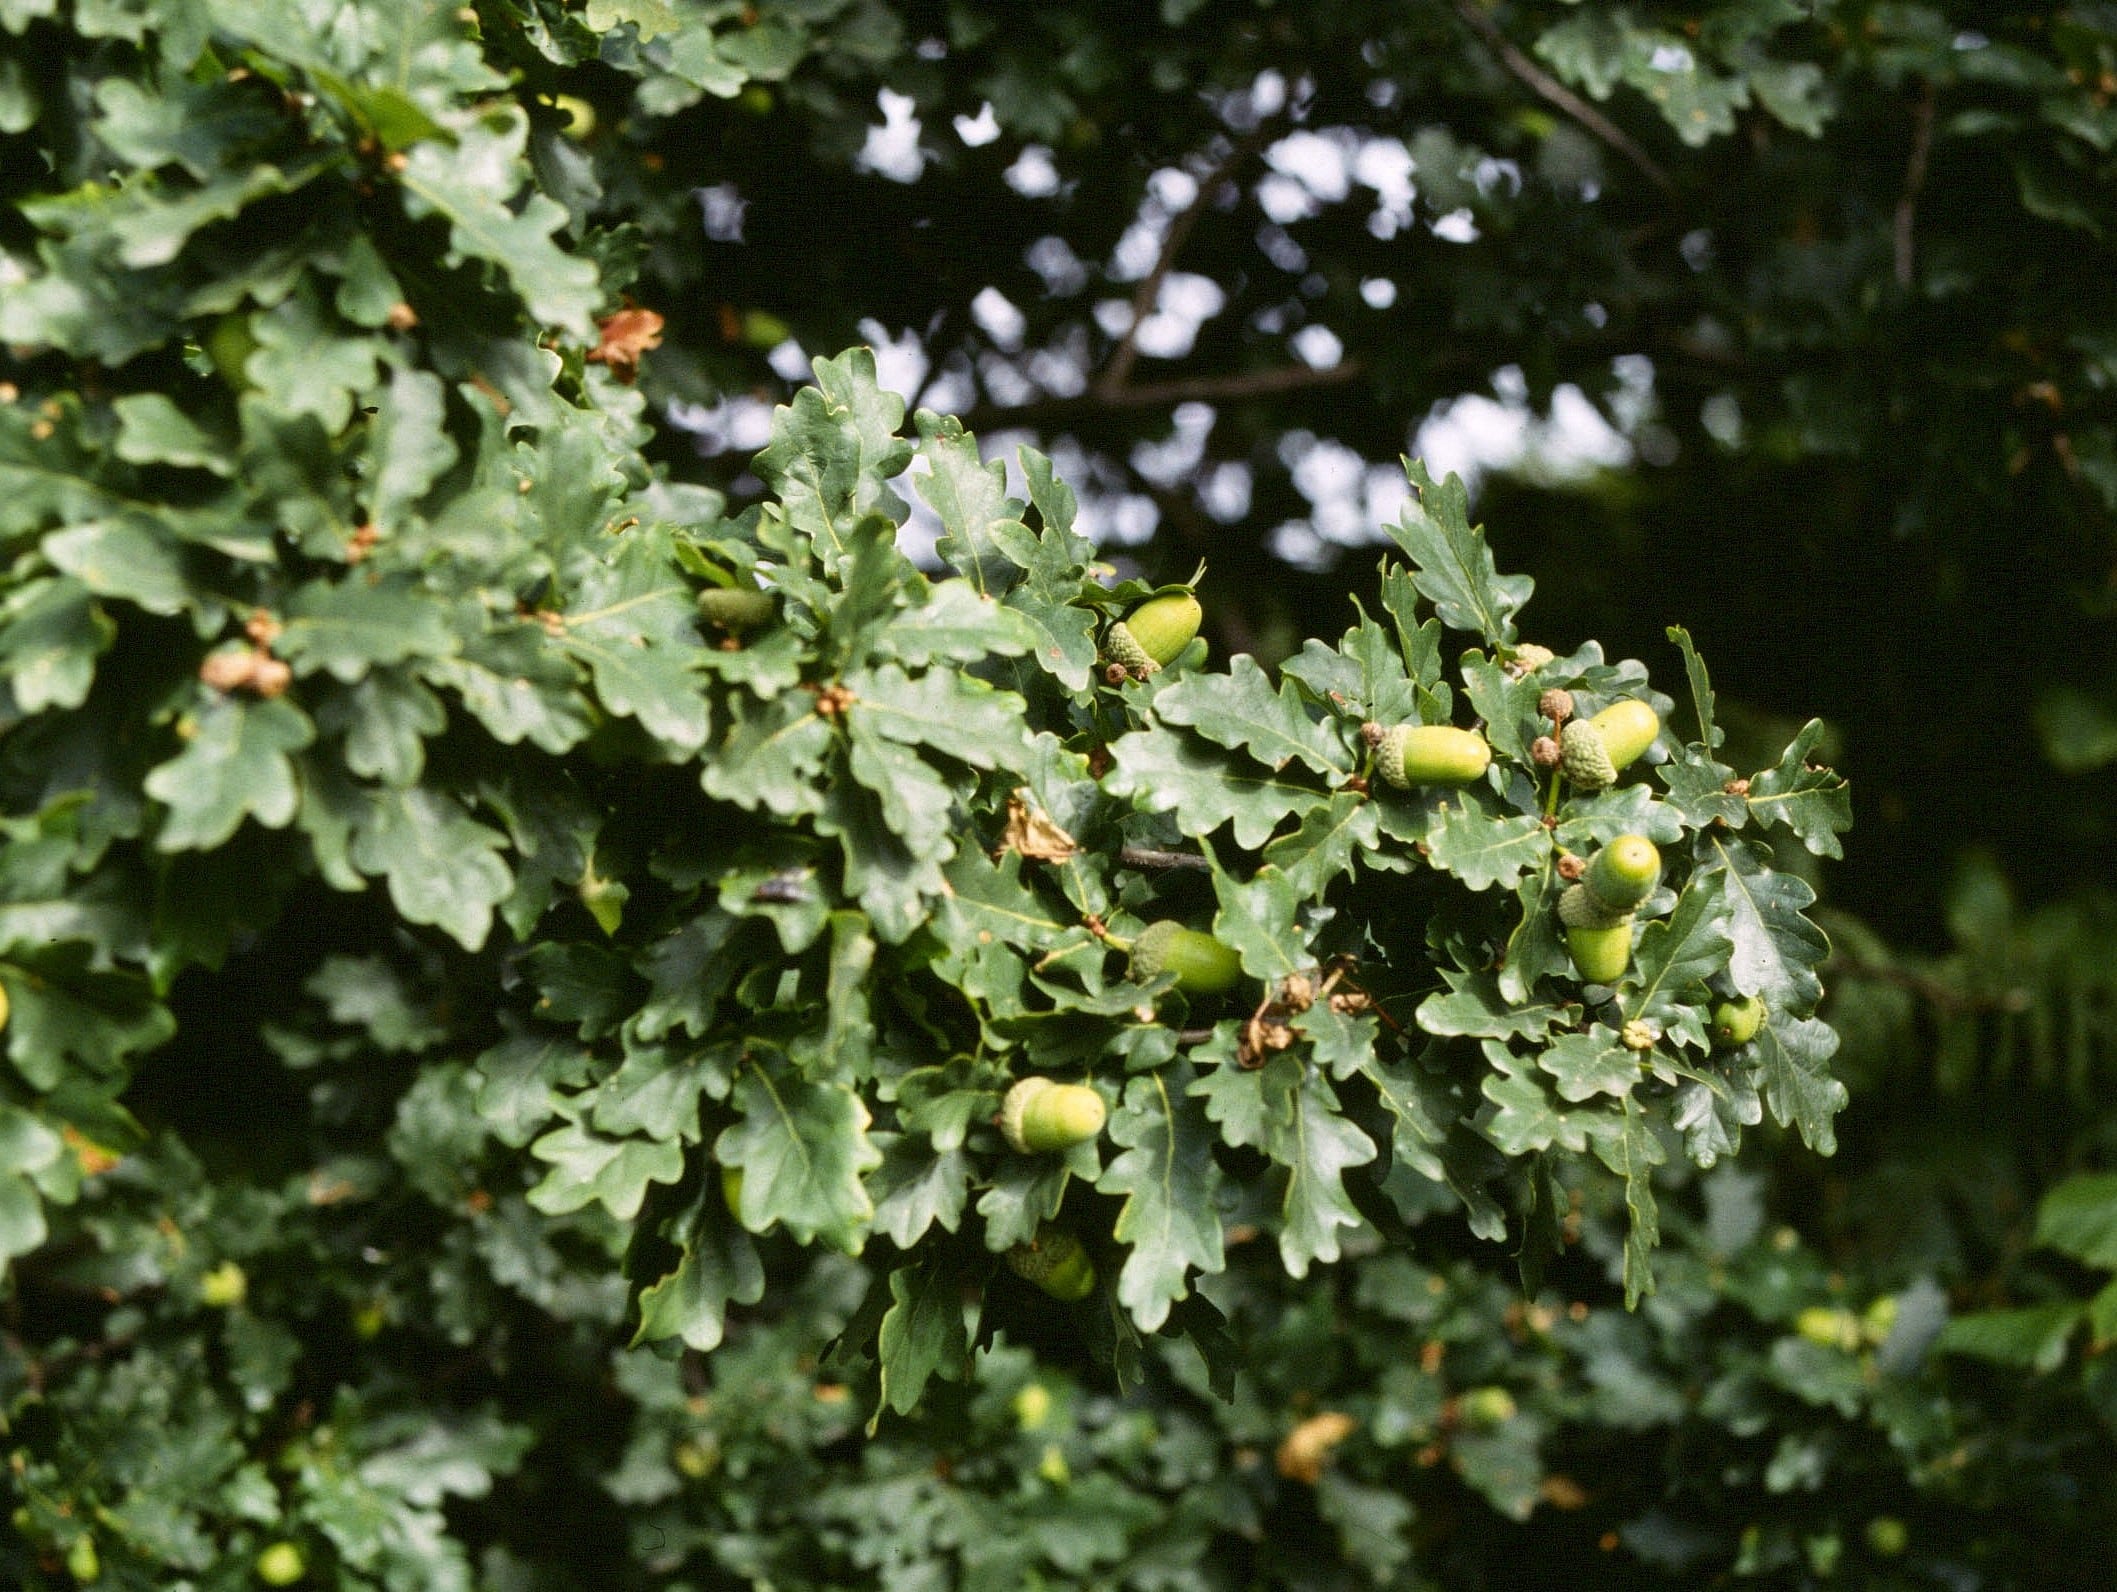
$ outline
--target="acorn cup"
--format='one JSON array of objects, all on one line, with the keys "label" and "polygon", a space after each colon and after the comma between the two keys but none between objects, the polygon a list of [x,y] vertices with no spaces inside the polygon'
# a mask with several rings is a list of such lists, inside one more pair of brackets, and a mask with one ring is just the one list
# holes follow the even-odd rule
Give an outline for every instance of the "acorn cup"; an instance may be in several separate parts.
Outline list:
[{"label": "acorn cup", "polygon": [[1632,917],[1630,909],[1610,907],[1593,895],[1583,882],[1570,885],[1561,895],[1558,908],[1562,924],[1569,929],[1606,929],[1629,923]]}]

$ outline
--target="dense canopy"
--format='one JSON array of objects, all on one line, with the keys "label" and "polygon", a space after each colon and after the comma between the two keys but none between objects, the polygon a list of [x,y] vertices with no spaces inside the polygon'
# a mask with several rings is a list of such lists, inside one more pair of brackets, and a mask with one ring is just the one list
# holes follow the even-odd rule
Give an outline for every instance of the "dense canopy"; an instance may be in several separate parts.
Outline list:
[{"label": "dense canopy", "polygon": [[9,1496],[0,1580],[35,1588],[1182,1588],[1543,1585],[2007,1588],[2102,1584],[2117,1523],[2117,910],[2107,886],[2117,740],[2116,8],[1815,3],[731,0],[0,0],[0,1439]]}]

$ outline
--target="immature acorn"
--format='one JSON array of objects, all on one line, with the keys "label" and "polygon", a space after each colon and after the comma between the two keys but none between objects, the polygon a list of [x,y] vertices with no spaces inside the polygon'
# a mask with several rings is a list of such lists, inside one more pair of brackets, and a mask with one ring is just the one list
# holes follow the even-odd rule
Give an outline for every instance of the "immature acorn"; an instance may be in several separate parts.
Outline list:
[{"label": "immature acorn", "polygon": [[1492,752],[1484,737],[1474,731],[1442,725],[1399,725],[1385,732],[1375,748],[1375,769],[1386,782],[1402,790],[1425,785],[1464,786],[1479,780],[1490,765]]},{"label": "immature acorn", "polygon": [[1004,1139],[1019,1154],[1039,1154],[1063,1150],[1097,1137],[1105,1125],[1107,1110],[1101,1095],[1089,1086],[1058,1083],[1045,1077],[1033,1076],[1015,1081],[1004,1097],[999,1121]]},{"label": "immature acorn", "polygon": [[1631,952],[1632,918],[1628,915],[1619,923],[1606,927],[1567,927],[1566,934],[1568,948],[1584,982],[1595,984],[1613,985],[1622,977],[1629,963]]},{"label": "immature acorn", "polygon": [[697,609],[706,620],[721,630],[739,634],[762,627],[773,619],[777,612],[777,605],[772,593],[750,587],[710,587],[700,591],[696,599]]},{"label": "immature acorn", "polygon": [[306,1573],[306,1560],[299,1546],[291,1541],[278,1541],[269,1545],[260,1552],[255,1562],[255,1568],[260,1580],[269,1586],[279,1587],[290,1586],[301,1580]]},{"label": "immature acorn", "polygon": [[1613,704],[1589,718],[1567,721],[1560,733],[1563,769],[1568,782],[1585,791],[1598,791],[1614,783],[1619,772],[1642,755],[1659,735],[1660,722],[1654,708],[1643,702],[1628,698]]},{"label": "immature acorn", "polygon": [[1174,920],[1161,920],[1147,926],[1133,941],[1128,959],[1132,978],[1147,982],[1166,971],[1175,974],[1177,989],[1190,996],[1222,995],[1235,988],[1243,976],[1239,954],[1207,933],[1191,929]]},{"label": "immature acorn", "polygon": [[1767,1016],[1767,1007],[1760,997],[1748,996],[1718,1003],[1711,1013],[1710,1029],[1715,1045],[1725,1048],[1734,1048],[1752,1042]]},{"label": "immature acorn", "polygon": [[1659,882],[1662,862],[1657,847],[1644,836],[1628,834],[1616,837],[1597,852],[1588,865],[1582,883],[1600,906],[1616,911],[1628,911],[1647,899]]},{"label": "immature acorn", "polygon": [[1095,1268],[1080,1240],[1067,1230],[1047,1223],[1040,1226],[1033,1242],[1013,1245],[1004,1255],[1008,1268],[1052,1297],[1067,1302],[1077,1302],[1093,1291],[1096,1281]]},{"label": "immature acorn", "polygon": [[1187,591],[1150,598],[1109,628],[1103,650],[1108,657],[1134,671],[1155,672],[1179,658],[1197,634],[1203,619],[1202,608],[1194,594]]},{"label": "immature acorn", "polygon": [[1608,706],[1587,720],[1596,730],[1614,767],[1620,771],[1642,756],[1658,737],[1661,725],[1658,715],[1648,703],[1634,699],[1623,699]]}]

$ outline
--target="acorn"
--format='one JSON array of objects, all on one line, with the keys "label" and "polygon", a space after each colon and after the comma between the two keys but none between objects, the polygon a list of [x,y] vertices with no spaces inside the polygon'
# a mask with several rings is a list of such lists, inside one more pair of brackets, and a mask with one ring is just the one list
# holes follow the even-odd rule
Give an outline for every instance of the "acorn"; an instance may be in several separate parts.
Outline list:
[{"label": "acorn", "polygon": [[1628,917],[1619,923],[1608,927],[1569,927],[1566,932],[1568,948],[1583,980],[1588,983],[1614,985],[1623,975],[1630,961],[1632,920]]},{"label": "acorn", "polygon": [[1496,1385],[1473,1388],[1462,1395],[1457,1406],[1465,1424],[1477,1429],[1490,1429],[1513,1419],[1518,1412],[1517,1402],[1508,1389]]},{"label": "acorn", "polygon": [[1582,884],[1601,906],[1614,911],[1627,911],[1647,899],[1659,881],[1662,862],[1657,847],[1647,838],[1636,834],[1618,836],[1595,854],[1589,863]]},{"label": "acorn", "polygon": [[1034,1075],[1016,1081],[1004,1095],[999,1123],[1005,1140],[1018,1154],[1038,1154],[1063,1150],[1095,1138],[1103,1129],[1108,1111],[1100,1094],[1089,1086],[1059,1083]]},{"label": "acorn", "polygon": [[1612,704],[1589,718],[1587,722],[1594,726],[1614,767],[1620,771],[1636,760],[1652,746],[1660,731],[1660,721],[1654,709],[1644,701],[1625,699]]},{"label": "acorn", "polygon": [[1014,1245],[1004,1254],[1007,1267],[1055,1299],[1076,1303],[1093,1291],[1096,1281],[1095,1267],[1078,1238],[1064,1229],[1044,1223],[1032,1242]]},{"label": "acorn", "polygon": [[1190,996],[1223,995],[1237,986],[1243,976],[1239,954],[1207,933],[1191,929],[1174,920],[1162,920],[1148,925],[1132,943],[1129,959],[1130,976],[1141,981],[1148,981],[1167,971],[1175,974],[1177,989]]},{"label": "acorn", "polygon": [[211,1308],[231,1309],[243,1303],[247,1292],[247,1278],[244,1269],[233,1260],[227,1260],[205,1273],[199,1280],[199,1296],[202,1303]]},{"label": "acorn", "polygon": [[1768,1014],[1766,1004],[1758,996],[1747,996],[1717,1004],[1711,1015],[1710,1028],[1714,1043],[1721,1048],[1734,1048],[1752,1042]]},{"label": "acorn", "polygon": [[1202,608],[1194,594],[1186,591],[1150,598],[1111,626],[1104,643],[1104,653],[1130,670],[1152,673],[1175,661],[1191,643],[1202,623]]},{"label": "acorn", "polygon": [[1482,778],[1491,762],[1491,747],[1479,733],[1444,725],[1399,725],[1387,731],[1375,748],[1375,769],[1387,783],[1401,789],[1424,785],[1463,786]]},{"label": "acorn", "polygon": [[305,1557],[297,1544],[289,1541],[278,1541],[269,1545],[260,1552],[254,1564],[259,1578],[269,1586],[282,1587],[291,1585],[302,1579],[306,1572]]},{"label": "acorn", "polygon": [[771,593],[752,587],[708,587],[697,594],[696,605],[701,615],[717,628],[730,633],[744,633],[764,626],[776,616],[778,604]]}]

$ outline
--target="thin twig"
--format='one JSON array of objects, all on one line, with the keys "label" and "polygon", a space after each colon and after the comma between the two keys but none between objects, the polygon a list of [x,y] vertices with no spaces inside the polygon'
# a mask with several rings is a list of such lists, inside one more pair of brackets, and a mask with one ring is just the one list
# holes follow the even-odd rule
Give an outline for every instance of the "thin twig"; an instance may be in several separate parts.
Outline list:
[{"label": "thin twig", "polygon": [[1507,38],[1498,25],[1470,0],[1455,0],[1455,10],[1462,20],[1488,44],[1503,66],[1536,94],[1566,114],[1599,139],[1628,158],[1657,187],[1666,193],[1675,191],[1671,179],[1645,149],[1593,107],[1537,65]]},{"label": "thin twig", "polygon": [[1138,355],[1137,339],[1143,323],[1157,309],[1160,291],[1182,247],[1203,212],[1223,183],[1264,144],[1276,124],[1268,118],[1238,141],[1206,175],[1198,180],[1193,200],[1172,219],[1164,235],[1159,256],[1133,295],[1130,323],[1092,387],[1106,397],[1124,391]]},{"label": "thin twig", "polygon": [[1896,206],[1894,220],[1894,253],[1895,279],[1900,286],[1909,287],[1913,280],[1916,207],[1925,180],[1936,110],[1934,84],[1928,79],[1914,108],[1913,139],[1906,166],[1903,189]]},{"label": "thin twig", "polygon": [[1120,849],[1119,860],[1122,865],[1134,868],[1167,870],[1182,869],[1208,870],[1212,864],[1202,855],[1130,845],[1126,845]]},{"label": "thin twig", "polygon": [[1022,404],[981,406],[962,415],[965,430],[980,434],[997,429],[1038,428],[1063,423],[1080,415],[1144,408],[1173,407],[1182,403],[1233,400],[1346,384],[1365,376],[1365,366],[1350,359],[1327,369],[1294,366],[1171,380],[1130,386],[1110,393],[1094,388],[1073,396],[1041,399]]}]

